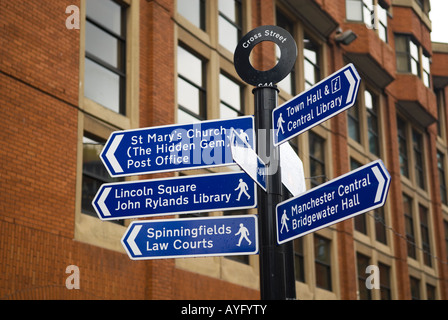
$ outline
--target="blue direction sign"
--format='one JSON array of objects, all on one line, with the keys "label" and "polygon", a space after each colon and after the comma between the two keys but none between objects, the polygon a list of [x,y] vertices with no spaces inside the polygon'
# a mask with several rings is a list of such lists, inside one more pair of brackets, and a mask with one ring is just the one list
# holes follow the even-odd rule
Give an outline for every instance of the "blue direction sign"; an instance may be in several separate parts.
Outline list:
[{"label": "blue direction sign", "polygon": [[230,138],[231,130],[234,129],[244,134],[248,144],[254,146],[254,116],[247,116],[225,120],[213,120],[190,124],[182,124],[121,131],[113,132],[107,142],[100,156],[110,175],[116,177],[177,170],[204,168],[233,164],[230,148]]},{"label": "blue direction sign", "polygon": [[93,200],[92,204],[101,220],[111,220],[164,215],[243,209],[254,208],[257,204],[255,183],[245,172],[230,172],[214,174],[177,177],[173,178],[159,179],[103,184]]},{"label": "blue direction sign", "polygon": [[274,145],[276,146],[298,135],[323,122],[354,105],[358,91],[360,82],[360,78],[353,64],[348,65],[318,83],[306,91],[305,91],[273,110]]},{"label": "blue direction sign", "polygon": [[132,222],[122,239],[122,243],[130,258],[134,260],[149,259],[193,257],[214,256],[239,255],[258,254],[258,230],[257,217],[253,215],[244,215],[242,216],[232,216],[180,219],[137,221]]},{"label": "blue direction sign", "polygon": [[381,160],[378,160],[330,181],[294,198],[288,200],[277,205],[276,210],[277,232],[277,240],[279,244],[289,241],[320,229],[379,207],[383,206],[386,200],[390,183],[390,176]]}]

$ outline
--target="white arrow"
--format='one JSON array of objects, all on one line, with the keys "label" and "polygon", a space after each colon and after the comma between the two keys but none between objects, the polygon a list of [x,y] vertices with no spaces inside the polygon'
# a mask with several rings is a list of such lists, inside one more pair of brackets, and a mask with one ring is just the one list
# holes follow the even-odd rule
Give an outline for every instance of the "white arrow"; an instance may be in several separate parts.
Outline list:
[{"label": "white arrow", "polygon": [[[231,131],[231,152],[233,160],[263,189],[266,191],[266,187],[265,183],[266,179],[266,165],[257,154],[250,146],[246,141],[242,139],[240,135],[233,129]],[[259,181],[258,177],[263,180],[264,181]]]},{"label": "white arrow", "polygon": [[142,227],[142,225],[138,225],[136,226],[135,226],[127,240],[127,242],[129,245],[135,256],[136,255],[142,255],[142,254],[137,245],[135,241],[135,239],[137,236]]},{"label": "white arrow", "polygon": [[106,157],[109,161],[112,167],[116,173],[122,173],[123,171],[122,167],[120,165],[115,156],[115,152],[119,145],[124,135],[116,135],[114,139],[111,144],[111,145],[106,154]]},{"label": "white arrow", "polygon": [[103,215],[106,216],[111,216],[111,214],[106,205],[105,202],[112,188],[110,187],[106,187],[108,188],[105,188],[98,201],[98,205],[102,211]]},{"label": "white arrow", "polygon": [[381,199],[385,184],[385,180],[383,176],[377,166],[373,167],[372,166],[372,170],[379,183],[377,191],[374,202],[375,203],[379,202]]},{"label": "white arrow", "polygon": [[355,88],[356,82],[351,73],[350,70],[346,70],[344,73],[348,80],[350,84],[350,87],[348,93],[346,103],[348,104],[350,100],[351,101],[353,97],[352,96]]}]

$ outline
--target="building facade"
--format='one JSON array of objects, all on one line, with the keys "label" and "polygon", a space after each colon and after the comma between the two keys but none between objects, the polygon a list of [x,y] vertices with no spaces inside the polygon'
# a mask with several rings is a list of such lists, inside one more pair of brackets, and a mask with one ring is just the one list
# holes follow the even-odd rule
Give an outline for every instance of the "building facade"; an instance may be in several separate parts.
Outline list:
[{"label": "building facade", "polygon": [[[90,204],[101,184],[125,179],[111,178],[98,157],[104,143],[113,131],[250,115],[254,113],[252,87],[241,81],[233,67],[233,52],[240,38],[259,25],[277,25],[292,33],[298,48],[297,60],[291,74],[279,84],[279,104],[288,100],[349,63],[353,63],[361,76],[357,105],[290,141],[304,164],[307,188],[312,188],[377,159],[382,159],[392,177],[388,199],[384,207],[294,240],[296,299],[448,299],[448,293],[448,44],[431,43],[430,0],[62,0],[58,1],[4,1],[0,6],[0,95],[1,99],[0,142],[1,209],[0,214],[0,299],[259,299],[259,256],[221,257],[132,261],[125,253],[120,241],[130,221],[101,222]],[[273,44],[264,42],[252,51],[252,63],[258,70],[268,70],[275,65],[278,52]],[[129,180],[215,172],[217,168],[125,178]],[[370,289],[367,284],[375,273],[379,275],[379,289]],[[258,213],[254,209],[242,212],[211,212],[206,215]],[[357,37],[352,43],[345,37],[350,29]],[[372,274],[366,271],[367,266],[375,266]]]}]

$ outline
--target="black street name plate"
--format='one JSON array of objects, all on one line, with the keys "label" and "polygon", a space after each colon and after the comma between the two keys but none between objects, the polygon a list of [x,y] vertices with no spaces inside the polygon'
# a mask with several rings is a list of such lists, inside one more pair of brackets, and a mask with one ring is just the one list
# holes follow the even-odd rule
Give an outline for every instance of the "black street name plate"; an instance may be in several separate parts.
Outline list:
[{"label": "black street name plate", "polygon": [[[290,33],[284,29],[277,26],[268,25],[258,27],[249,32],[241,39],[236,48],[234,55],[234,66],[241,79],[247,83],[256,86],[272,86],[284,79],[291,71],[296,60],[297,54],[297,45]],[[281,56],[276,66],[269,70],[261,71],[254,68],[250,62],[250,53],[256,45],[264,41],[270,41],[276,43],[280,50]]]}]

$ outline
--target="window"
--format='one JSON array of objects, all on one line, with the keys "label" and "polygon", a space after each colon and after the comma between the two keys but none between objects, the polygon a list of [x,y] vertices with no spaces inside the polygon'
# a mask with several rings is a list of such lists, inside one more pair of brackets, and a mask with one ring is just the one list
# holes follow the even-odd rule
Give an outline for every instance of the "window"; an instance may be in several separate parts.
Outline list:
[{"label": "window", "polygon": [[348,136],[355,141],[362,145],[365,149],[365,151],[379,157],[380,155],[380,146],[379,111],[379,97],[373,93],[368,89],[363,89],[357,100],[355,105],[347,110]]},{"label": "window", "polygon": [[[425,173],[424,146],[424,137],[421,132],[416,129],[408,122],[399,116],[397,118],[397,125],[398,137],[400,166],[401,174],[405,177],[414,182],[416,186],[424,190],[426,189]],[[414,170],[410,169],[414,167]]]},{"label": "window", "polygon": [[423,253],[423,260],[424,264],[430,267],[432,266],[431,253],[430,241],[429,228],[428,209],[426,207],[419,205],[420,228]]},{"label": "window", "polygon": [[446,254],[448,258],[448,221],[444,220],[444,232],[445,238]]},{"label": "window", "polygon": [[305,33],[303,42],[304,54],[304,68],[305,86],[305,90],[311,87],[315,84],[320,81],[320,46],[310,38],[310,36]]},{"label": "window", "polygon": [[423,148],[422,135],[415,130],[412,130],[413,144],[414,157],[414,161],[415,179],[417,184],[420,188],[425,189],[424,171],[423,168]]},{"label": "window", "polygon": [[[296,92],[295,87],[295,70],[294,66],[289,75],[287,76],[276,85],[280,88],[286,92],[291,95],[295,95]],[[294,30],[294,25],[281,11],[277,10],[276,13],[276,25],[288,31],[292,35],[294,35],[293,28]],[[280,51],[277,45],[276,47],[276,52],[277,60],[281,59],[280,58]]]},{"label": "window", "polygon": [[396,34],[395,37],[395,42],[397,65],[397,71],[404,73],[410,73],[417,76],[422,79],[423,82],[426,87],[430,87],[430,57],[418,43],[409,35]]},{"label": "window", "polygon": [[331,264],[331,241],[318,235],[314,235],[315,257],[316,283],[317,287],[331,291],[332,289]]},{"label": "window", "polygon": [[398,135],[399,153],[400,171],[403,176],[408,177],[409,177],[409,169],[408,156],[406,138],[406,123],[399,117],[397,117],[397,127]]},{"label": "window", "polygon": [[420,300],[420,280],[416,278],[411,276],[410,279],[411,294],[412,300]]},{"label": "window", "polygon": [[305,282],[304,258],[304,249],[303,238],[299,238],[294,240],[294,258],[295,276],[295,280],[298,281]]},{"label": "window", "polygon": [[390,268],[389,266],[382,263],[379,263],[378,265],[380,273],[380,296],[381,300],[391,300],[392,298],[391,293],[390,272]]},{"label": "window", "polygon": [[243,98],[243,87],[225,75],[221,73],[219,77],[220,99],[220,118],[226,119],[227,118],[234,118],[239,116],[244,115]]},{"label": "window", "polygon": [[[298,49],[298,59],[303,59],[300,63],[296,64],[299,68],[293,68],[288,76],[278,83],[278,87],[282,89],[280,93],[281,98],[286,100],[291,98],[282,96],[284,91],[290,95],[295,95],[299,92],[310,88],[321,80],[323,58],[322,51],[323,44],[320,37],[307,28],[299,19],[295,18],[289,10],[282,5],[279,5],[276,12],[276,24],[290,33],[296,41]],[[277,60],[280,59],[280,51],[277,46],[276,55]]]},{"label": "window", "polygon": [[375,234],[376,240],[382,243],[387,244],[386,224],[385,217],[384,207],[381,207],[374,210],[375,226]]},{"label": "window", "polygon": [[430,88],[430,58],[425,54],[423,54],[422,59],[423,78],[423,81],[426,87]]},{"label": "window", "polygon": [[178,113],[178,123],[188,123],[197,122],[206,119],[206,100],[205,77],[205,62],[200,58],[181,46],[178,46],[177,55],[177,59],[178,77],[177,81]]},{"label": "window", "polygon": [[[81,209],[83,213],[96,217],[98,217],[97,214],[92,206],[92,201],[102,184],[112,182],[122,181],[116,178],[111,178],[102,162],[101,161],[99,156],[104,146],[105,141],[95,137],[86,133],[83,138],[83,164],[82,187],[82,194]],[[121,222],[114,221],[122,225],[122,220]]]},{"label": "window", "polygon": [[354,21],[363,21],[367,25],[371,26],[371,13],[373,10],[373,0],[346,0],[346,14],[347,20]]},{"label": "window", "polygon": [[373,28],[377,31],[379,38],[385,42],[389,41],[388,40],[387,35],[387,25],[388,13],[387,9],[382,7],[378,0],[346,0],[346,14],[347,20],[352,21],[361,21],[365,23],[368,28]]},{"label": "window", "polygon": [[206,27],[205,18],[205,0],[177,0],[177,7],[178,13],[182,15],[194,25],[198,28],[205,31]]},{"label": "window", "polygon": [[435,90],[435,91],[437,103],[437,116],[438,114],[437,121],[437,134],[444,142],[445,140],[445,123],[444,119],[445,115],[445,102],[444,104],[445,99],[444,90],[440,89]]},{"label": "window", "polygon": [[407,248],[408,256],[414,259],[416,259],[415,236],[414,229],[414,225],[412,204],[412,200],[409,196],[403,195],[403,203],[405,222],[405,227],[407,244]]},{"label": "window", "polygon": [[357,98],[357,101],[354,106],[350,108],[347,110],[348,124],[348,131],[349,137],[356,141],[360,143],[361,142],[360,127],[360,117],[359,112],[360,109],[359,106],[360,103]]},{"label": "window", "polygon": [[371,290],[368,289],[366,285],[367,274],[366,273],[366,269],[370,264],[370,258],[362,254],[358,253],[357,254],[356,258],[357,260],[358,285],[359,299],[362,300],[370,300],[372,299]]},{"label": "window", "polygon": [[86,0],[86,26],[84,92],[84,96],[113,111],[125,115],[126,113],[126,11],[127,6],[110,0]]},{"label": "window", "polygon": [[233,53],[242,35],[242,19],[241,0],[219,0],[219,16],[218,20],[219,38],[219,43],[223,46],[228,50]]},{"label": "window", "polygon": [[445,159],[444,154],[439,151],[437,151],[437,161],[439,180],[440,186],[440,190],[441,202],[446,205],[448,204],[448,197],[446,183],[445,163]]},{"label": "window", "polygon": [[378,115],[378,108],[377,97],[368,90],[364,90],[364,102],[366,109],[367,119],[367,123],[368,141],[369,151],[373,154],[379,156],[379,138]]},{"label": "window", "polygon": [[309,133],[310,163],[311,187],[315,187],[320,184],[324,183],[328,179],[326,178],[325,163],[325,140],[315,133],[310,131]]},{"label": "window", "polygon": [[428,284],[426,284],[427,301],[428,300],[436,300],[436,287],[432,285]]},{"label": "window", "polygon": [[387,43],[388,41],[388,37],[387,33],[388,25],[387,21],[388,17],[388,11],[379,5],[376,6],[377,11],[375,12],[376,14],[377,20],[377,26],[375,26],[378,30],[378,34],[380,39],[385,42]]}]

